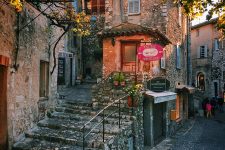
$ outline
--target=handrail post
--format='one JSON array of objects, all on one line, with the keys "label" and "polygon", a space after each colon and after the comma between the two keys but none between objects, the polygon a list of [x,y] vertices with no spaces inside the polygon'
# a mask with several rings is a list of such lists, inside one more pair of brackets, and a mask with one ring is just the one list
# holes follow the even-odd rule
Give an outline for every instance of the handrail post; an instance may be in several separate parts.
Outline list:
[{"label": "handrail post", "polygon": [[83,150],[85,150],[85,134],[84,136],[85,132],[85,124],[82,129],[83,135],[82,134],[83,138]]},{"label": "handrail post", "polygon": [[119,101],[119,129],[121,125],[121,113],[120,102],[120,98]]},{"label": "handrail post", "polygon": [[103,110],[103,143],[104,141],[104,135],[105,133],[104,134],[105,130],[105,112],[104,111],[106,110]]}]

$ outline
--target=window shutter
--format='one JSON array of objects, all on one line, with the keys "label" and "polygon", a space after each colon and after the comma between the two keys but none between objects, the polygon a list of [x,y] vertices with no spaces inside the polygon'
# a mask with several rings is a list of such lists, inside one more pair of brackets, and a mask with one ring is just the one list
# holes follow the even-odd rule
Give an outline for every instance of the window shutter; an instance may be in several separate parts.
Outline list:
[{"label": "window shutter", "polygon": [[205,45],[204,48],[204,56],[206,59],[208,55],[207,52],[207,45]]},{"label": "window shutter", "polygon": [[200,58],[200,45],[197,50],[197,58]]}]

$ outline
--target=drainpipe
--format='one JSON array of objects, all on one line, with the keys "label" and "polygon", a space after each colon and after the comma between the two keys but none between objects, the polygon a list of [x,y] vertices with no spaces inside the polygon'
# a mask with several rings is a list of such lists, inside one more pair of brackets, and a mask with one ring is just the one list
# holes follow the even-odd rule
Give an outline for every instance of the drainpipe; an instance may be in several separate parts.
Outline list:
[{"label": "drainpipe", "polygon": [[190,81],[191,77],[190,79],[191,71],[191,56],[190,43],[191,45],[190,40],[190,19],[187,15],[187,85],[191,85]]}]

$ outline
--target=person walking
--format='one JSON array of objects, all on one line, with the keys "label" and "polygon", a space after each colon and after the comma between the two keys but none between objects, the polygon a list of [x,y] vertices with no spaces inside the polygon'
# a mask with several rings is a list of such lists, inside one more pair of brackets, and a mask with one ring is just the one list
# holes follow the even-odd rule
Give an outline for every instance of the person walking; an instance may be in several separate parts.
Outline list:
[{"label": "person walking", "polygon": [[212,116],[211,110],[212,112],[212,106],[209,101],[208,101],[206,105],[207,117],[208,118]]}]

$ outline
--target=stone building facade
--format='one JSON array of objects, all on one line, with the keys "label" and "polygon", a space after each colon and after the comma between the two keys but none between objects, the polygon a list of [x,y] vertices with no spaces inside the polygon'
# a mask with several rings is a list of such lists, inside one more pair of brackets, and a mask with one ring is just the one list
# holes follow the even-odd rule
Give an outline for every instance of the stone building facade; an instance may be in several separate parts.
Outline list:
[{"label": "stone building facade", "polygon": [[[40,13],[30,5],[24,2],[23,12],[16,14],[14,9],[7,4],[1,4],[0,9],[0,44],[1,74],[3,70],[7,76],[0,76],[1,80],[5,81],[3,86],[1,82],[1,88],[6,89],[0,92],[5,97],[1,97],[0,104],[0,116],[1,123],[0,127],[0,131],[6,131],[5,135],[0,134],[0,149],[4,146],[3,150],[8,145],[9,149],[15,141],[17,141],[24,131],[33,127],[37,121],[44,117],[47,108],[54,106],[57,94],[57,67],[51,75],[50,72],[54,66],[52,48],[55,41],[62,32],[62,30],[57,27],[49,25],[49,21],[45,16],[41,15],[32,21],[30,21]],[[56,49],[56,57],[58,57],[58,51],[64,48],[64,40],[62,39],[59,43]],[[6,65],[5,61],[9,61],[8,65]],[[16,29],[21,29],[18,33]]]},{"label": "stone building facade", "polygon": [[[173,130],[178,128],[180,124],[188,118],[188,105],[192,103],[188,99],[188,95],[192,92],[187,85],[188,84],[187,79],[189,75],[186,73],[188,64],[187,63],[189,51],[188,47],[189,43],[188,39],[189,27],[188,21],[186,16],[182,14],[182,8],[169,0],[164,3],[160,1],[136,0],[125,0],[121,1],[113,0],[105,0],[105,23],[104,30],[99,35],[103,42],[103,77],[106,78],[115,71],[119,72],[132,73],[136,75],[137,82],[140,82],[144,84],[149,80],[156,77],[164,78],[170,80],[170,87],[162,102],[156,103],[156,96],[153,92],[145,98],[149,107],[147,108],[143,107],[144,112],[155,110],[159,110],[165,120],[160,120],[160,116],[154,115],[158,112],[152,112],[143,115],[144,125],[152,127],[144,129],[145,133],[144,140],[146,146],[153,146],[165,137],[170,135],[173,131]],[[161,60],[146,62],[141,61],[136,57],[138,46],[147,45],[149,44],[160,44],[163,48],[163,57]],[[158,122],[163,122],[159,127],[153,126]],[[169,95],[169,91],[173,93],[172,100]],[[175,111],[175,119],[171,117]]]},{"label": "stone building facade", "polygon": [[223,60],[224,53],[225,43],[221,33],[216,29],[217,18],[216,18],[209,21],[208,21],[192,26],[191,35],[191,41],[192,61],[192,65],[193,71],[192,75],[193,83],[196,87],[198,90],[195,95],[196,103],[196,107],[197,109],[201,108],[201,103],[204,98],[209,97],[209,98],[216,97],[223,97],[224,85],[224,58]]}]

